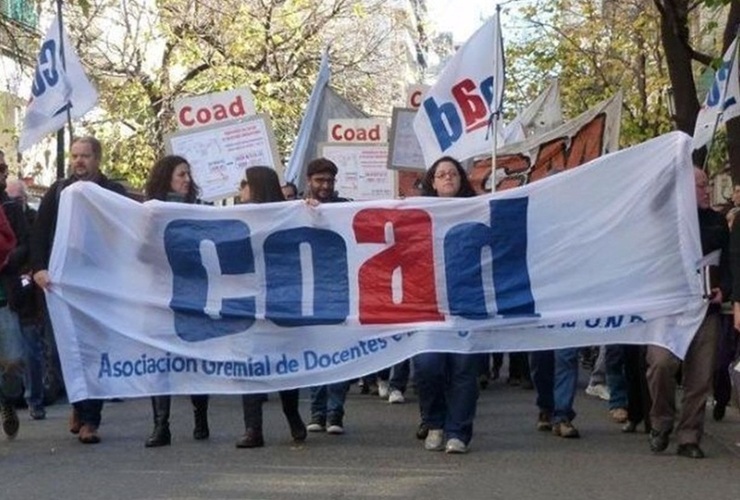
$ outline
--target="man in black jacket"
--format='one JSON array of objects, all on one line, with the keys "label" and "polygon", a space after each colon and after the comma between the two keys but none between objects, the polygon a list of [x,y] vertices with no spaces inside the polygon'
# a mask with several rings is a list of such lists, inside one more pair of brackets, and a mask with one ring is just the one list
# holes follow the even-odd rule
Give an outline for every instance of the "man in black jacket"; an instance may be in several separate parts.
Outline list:
[{"label": "man in black jacket", "polygon": [[[653,402],[650,412],[651,426],[650,447],[653,452],[662,452],[668,447],[670,433],[674,430],[674,419],[678,443],[677,454],[689,458],[703,458],[704,454],[699,444],[703,434],[706,399],[712,387],[715,354],[720,326],[720,305],[730,292],[728,256],[729,231],[724,217],[710,207],[707,175],[699,168],[694,168],[695,184],[702,251],[706,255],[718,249],[722,251],[719,270],[723,282],[712,285],[710,303],[705,317],[694,337],[682,362],[673,353],[662,347],[651,345],[647,347],[647,376],[649,391]],[[683,394],[680,414],[676,420],[676,377],[680,368],[682,375]]]},{"label": "man in black jacket", "polygon": [[[36,284],[47,291],[53,284],[49,280],[48,267],[57,221],[60,195],[63,189],[78,181],[94,182],[104,188],[125,196],[125,190],[122,185],[109,180],[99,169],[102,157],[102,146],[96,138],[90,136],[73,139],[70,150],[70,165],[71,173],[68,178],[56,181],[49,189],[41,201],[31,237],[31,263],[34,273],[33,277]],[[83,400],[75,403],[69,424],[70,433],[79,434],[79,441],[86,444],[98,443],[100,439],[97,431],[101,418],[103,400]],[[47,327],[51,328],[51,323],[47,320]]]}]

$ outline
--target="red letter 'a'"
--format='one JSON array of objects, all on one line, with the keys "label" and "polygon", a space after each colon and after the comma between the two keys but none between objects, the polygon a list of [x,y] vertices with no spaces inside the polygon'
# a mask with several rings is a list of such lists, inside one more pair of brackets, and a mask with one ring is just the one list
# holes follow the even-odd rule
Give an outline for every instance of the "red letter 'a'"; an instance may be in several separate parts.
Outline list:
[{"label": "red letter 'a'", "polygon": [[[359,311],[361,324],[382,324],[424,321],[443,321],[443,316],[438,312],[433,261],[432,230],[431,219],[426,211],[415,209],[402,210],[382,209],[366,209],[357,213],[353,222],[353,229],[358,243],[377,243],[390,245],[363,263],[359,270]],[[401,286],[400,301],[394,301],[392,282],[394,272],[398,268]],[[389,223],[392,234],[392,241],[386,241],[386,227]]]}]

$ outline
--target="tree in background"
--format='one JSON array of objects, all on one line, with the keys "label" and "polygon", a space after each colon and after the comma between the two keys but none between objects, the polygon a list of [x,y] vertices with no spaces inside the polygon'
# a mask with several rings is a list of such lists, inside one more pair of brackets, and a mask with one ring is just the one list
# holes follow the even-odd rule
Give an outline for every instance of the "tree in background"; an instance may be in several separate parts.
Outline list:
[{"label": "tree in background", "polygon": [[398,56],[397,34],[407,20],[382,0],[187,0],[93,0],[67,7],[66,23],[80,55],[99,88],[104,115],[90,119],[89,124],[107,144],[109,166],[115,175],[126,178],[134,185],[141,185],[154,160],[163,153],[165,135],[174,130],[173,102],[180,97],[248,86],[254,95],[258,112],[270,114],[276,133],[280,153],[285,157],[289,153],[325,47],[329,49],[332,66],[332,86],[370,111],[385,110],[386,115],[402,97],[399,82],[403,68]]},{"label": "tree in background", "polygon": [[507,84],[510,101],[526,102],[532,99],[549,77],[557,76],[560,80],[563,111],[566,118],[575,116],[620,90],[625,89],[621,133],[621,141],[624,146],[632,145],[669,131],[671,127],[664,96],[668,81],[659,33],[659,17],[655,11],[645,9],[643,0],[621,0],[617,2],[605,2],[601,0],[538,0],[518,9],[515,15],[523,19],[529,27],[522,30],[519,37],[507,37]]},{"label": "tree in background", "polygon": [[[695,76],[698,72],[695,63],[699,65],[699,71],[710,65],[716,65],[733,40],[740,24],[740,0],[653,0],[661,19],[661,36],[675,99],[676,114],[675,118],[677,129],[693,134],[697,114],[700,106]],[[693,21],[700,12],[715,12],[719,10],[726,13],[721,47],[713,47],[711,54],[704,53],[698,48],[703,35],[710,31],[718,32],[717,23],[712,22],[702,26],[692,34]],[[727,122],[727,151],[734,183],[740,183],[740,117]],[[699,155],[699,160],[703,162],[703,156]],[[720,157],[725,156],[721,150]]]}]

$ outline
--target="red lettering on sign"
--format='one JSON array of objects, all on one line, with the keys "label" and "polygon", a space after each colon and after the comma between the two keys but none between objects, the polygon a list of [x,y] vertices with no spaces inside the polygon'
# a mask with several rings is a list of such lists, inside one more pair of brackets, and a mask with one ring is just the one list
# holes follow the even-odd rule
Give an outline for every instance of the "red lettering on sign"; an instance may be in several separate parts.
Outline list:
[{"label": "red lettering on sign", "polygon": [[238,118],[246,115],[246,110],[241,96],[237,96],[232,102],[227,105],[218,103],[210,107],[203,107],[194,109],[192,106],[188,105],[181,108],[178,114],[178,119],[181,124],[187,127],[191,127],[197,123],[201,125],[205,125],[233,118]]},{"label": "red lettering on sign", "polygon": [[362,127],[358,127],[354,128],[350,127],[345,127],[340,123],[336,123],[331,129],[330,135],[333,141],[342,142],[381,142],[381,133],[380,124],[368,128]]}]

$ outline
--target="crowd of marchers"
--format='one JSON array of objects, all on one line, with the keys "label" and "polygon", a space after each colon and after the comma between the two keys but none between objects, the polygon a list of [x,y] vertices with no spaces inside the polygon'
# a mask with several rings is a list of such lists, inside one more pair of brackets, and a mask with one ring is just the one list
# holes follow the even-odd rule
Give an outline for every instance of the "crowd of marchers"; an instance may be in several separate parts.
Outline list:
[{"label": "crowd of marchers", "polygon": [[[740,325],[740,224],[732,224],[740,209],[740,186],[735,187],[732,206],[722,213],[711,208],[706,173],[694,167],[699,228],[703,253],[721,250],[720,264],[712,269],[708,309],[683,361],[661,346],[611,345],[586,350],[575,348],[509,354],[508,383],[534,389],[536,408],[533,429],[567,439],[580,438],[574,406],[580,365],[589,364],[592,370],[586,394],[608,400],[610,418],[621,424],[623,433],[646,432],[651,452],[665,452],[673,435],[678,456],[704,458],[701,444],[708,398],[713,401],[712,418],[721,421],[739,384],[732,380],[732,364],[737,363]],[[54,286],[47,271],[54,241],[61,191],[76,182],[91,182],[125,197],[125,188],[102,173],[103,147],[95,137],[74,138],[69,149],[69,177],[56,181],[45,194],[36,213],[28,204],[23,181],[8,182],[8,167],[0,151],[0,343],[0,406],[3,432],[10,440],[18,435],[20,424],[16,404],[21,392],[32,420],[45,419],[44,396],[45,346],[54,344],[53,330],[42,292]],[[363,393],[373,389],[391,404],[403,404],[410,384],[414,383],[419,399],[419,425],[416,433],[426,450],[460,454],[470,450],[479,391],[500,374],[503,355],[425,352],[360,380]],[[274,203],[302,198],[312,207],[322,203],[349,202],[335,191],[336,177],[341,167],[326,158],[317,158],[306,165],[305,192],[299,193],[295,183],[281,184],[273,168],[257,166],[246,169],[239,191],[240,203]],[[292,440],[303,443],[310,432],[345,433],[345,403],[350,380],[311,388],[308,424],[300,414],[298,389],[280,391],[279,395]],[[144,190],[145,198],[175,203],[200,203],[200,192],[185,158],[169,154],[153,164]],[[440,157],[425,174],[419,195],[446,198],[475,196],[461,163],[452,157]],[[98,444],[103,400],[89,399],[72,404],[68,430],[84,444]],[[245,432],[235,443],[238,448],[264,447],[262,406],[267,394],[246,394],[241,397]],[[153,429],[143,444],[151,448],[171,445],[170,418],[171,396],[151,397]],[[193,439],[209,439],[208,394],[192,394]]]}]

